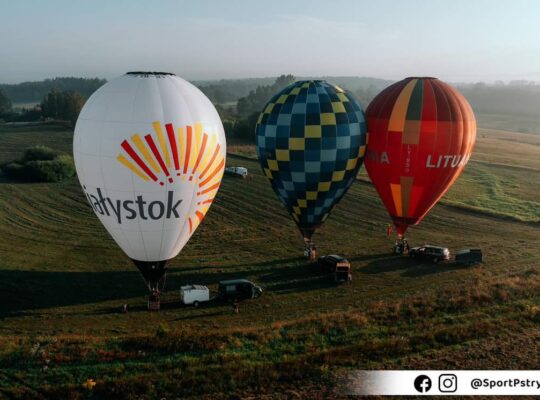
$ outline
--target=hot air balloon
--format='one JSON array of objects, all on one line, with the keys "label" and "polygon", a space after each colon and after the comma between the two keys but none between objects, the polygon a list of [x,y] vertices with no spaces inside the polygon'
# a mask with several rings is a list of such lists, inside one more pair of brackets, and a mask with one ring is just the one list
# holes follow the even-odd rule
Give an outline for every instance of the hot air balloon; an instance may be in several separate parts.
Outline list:
[{"label": "hot air balloon", "polygon": [[77,174],[85,195],[96,215],[121,249],[132,259],[147,283],[153,300],[159,305],[159,292],[163,284],[166,263],[180,252],[204,218],[219,188],[225,165],[226,145],[223,127],[218,114],[209,99],[192,84],[170,73],[150,72],[130,72],[105,84],[88,99],[79,116],[74,133],[74,157]]},{"label": "hot air balloon", "polygon": [[476,137],[476,121],[471,107],[467,101],[458,91],[447,84],[435,78],[417,78],[411,77],[398,82],[385,89],[373,99],[366,111],[368,126],[368,146],[365,163],[368,174],[393,221],[399,238],[402,239],[408,226],[418,224],[441,197],[445,194],[462,172],[472,153]]},{"label": "hot air balloon", "polygon": [[326,219],[334,206],[341,199],[355,179],[363,160],[366,138],[366,128],[363,110],[356,100],[347,92],[324,81],[313,80],[309,81],[298,81],[279,92],[267,103],[259,117],[256,127],[257,153],[264,173],[271,183],[273,189],[301,231],[306,245],[305,256],[314,257],[312,236],[315,231]]}]

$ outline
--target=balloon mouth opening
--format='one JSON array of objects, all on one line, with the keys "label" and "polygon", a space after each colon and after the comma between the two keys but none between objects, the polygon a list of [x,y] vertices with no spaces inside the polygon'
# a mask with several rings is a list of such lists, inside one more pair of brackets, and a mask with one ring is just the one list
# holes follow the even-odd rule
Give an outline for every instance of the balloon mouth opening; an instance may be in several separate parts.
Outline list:
[{"label": "balloon mouth opening", "polygon": [[126,73],[126,75],[134,75],[147,77],[150,76],[176,76],[176,74],[168,72],[145,71],[131,71]]},{"label": "balloon mouth opening", "polygon": [[167,268],[166,267],[168,260],[156,261],[143,261],[132,259],[132,260],[141,273],[148,287],[151,292],[160,291],[160,287],[164,286],[164,279]]}]

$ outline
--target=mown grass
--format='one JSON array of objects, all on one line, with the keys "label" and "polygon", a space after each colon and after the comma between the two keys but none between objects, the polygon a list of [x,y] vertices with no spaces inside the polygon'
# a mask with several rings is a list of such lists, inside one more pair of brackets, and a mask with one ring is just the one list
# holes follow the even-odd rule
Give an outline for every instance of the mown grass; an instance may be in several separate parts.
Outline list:
[{"label": "mown grass", "polygon": [[496,167],[488,165],[471,163],[474,164],[465,171],[460,179],[460,185],[450,191],[442,203],[462,207],[469,210],[483,212],[491,215],[506,217],[525,222],[540,222],[540,201],[535,187],[540,175],[540,171],[528,171],[518,170],[508,167]]},{"label": "mown grass", "polygon": [[[448,289],[444,292],[409,296],[399,300],[374,302],[363,310],[352,310],[275,322],[269,326],[256,328],[233,327],[219,331],[196,332],[188,327],[172,330],[157,329],[156,333],[124,338],[110,338],[106,341],[48,337],[34,337],[20,343],[0,358],[0,366],[8,377],[12,371],[25,371],[24,382],[29,387],[12,387],[5,390],[11,395],[24,397],[46,379],[48,386],[43,388],[45,397],[52,395],[69,398],[81,392],[81,388],[64,382],[82,382],[88,377],[101,376],[91,394],[95,397],[135,398],[141,388],[147,393],[159,394],[181,392],[187,396],[203,395],[209,392],[220,393],[254,387],[266,390],[280,383],[293,384],[298,379],[311,379],[326,381],[331,378],[330,368],[345,367],[379,368],[387,361],[498,335],[534,328],[536,323],[536,311],[531,312],[539,303],[540,275],[535,271],[526,271],[503,279],[477,279],[467,287]],[[159,376],[158,381],[145,382],[147,376]]]},{"label": "mown grass", "polygon": [[478,113],[476,116],[479,125],[485,128],[497,129],[527,133],[540,133],[540,118],[538,115],[534,116],[503,114],[492,114]]},{"label": "mown grass", "polygon": [[[482,267],[464,268],[451,263],[434,266],[389,254],[393,242],[385,237],[387,216],[368,180],[357,181],[315,238],[321,255],[335,252],[346,255],[353,263],[354,282],[338,286],[302,258],[302,239],[253,159],[229,156],[228,164],[247,166],[252,176],[244,181],[226,175],[216,202],[189,244],[171,264],[162,311],[153,314],[145,311],[145,288],[138,273],[105,232],[85,202],[76,180],[52,184],[0,183],[0,398],[34,399],[47,398],[228,398],[232,395],[277,398],[337,398],[343,395],[339,374],[354,368],[480,368],[500,366],[533,370],[540,362],[538,349],[540,276],[538,272],[540,237],[537,225],[502,216],[501,211],[526,216],[527,208],[505,209],[514,199],[534,201],[534,189],[529,187],[535,176],[501,168],[500,163],[471,163],[447,199],[461,202],[460,207],[437,206],[421,225],[410,230],[410,244],[434,243],[447,245],[452,251],[465,247],[482,247],[486,260]],[[215,291],[218,280],[242,276],[261,284],[265,292],[260,299],[240,304],[240,314],[233,314],[229,304],[212,303],[196,308],[180,306],[177,289],[183,283],[203,283]],[[30,145],[45,144],[69,152],[71,132],[52,126],[0,132],[0,155],[12,159]],[[494,197],[496,213],[489,215],[464,208],[468,203]],[[491,355],[487,358],[467,356],[472,350]],[[131,305],[129,314],[119,313],[123,302]],[[92,390],[82,386],[90,378],[97,384]],[[529,350],[525,353],[511,348],[517,342]],[[249,155],[249,148],[241,147],[242,153]]]}]

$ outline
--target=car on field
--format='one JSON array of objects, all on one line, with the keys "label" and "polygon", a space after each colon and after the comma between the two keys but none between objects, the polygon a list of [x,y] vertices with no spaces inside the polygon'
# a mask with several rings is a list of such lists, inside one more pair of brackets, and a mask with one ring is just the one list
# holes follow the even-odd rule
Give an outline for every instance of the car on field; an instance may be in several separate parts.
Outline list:
[{"label": "car on field", "polygon": [[456,252],[455,259],[456,263],[464,265],[469,265],[483,262],[483,255],[481,249],[475,248],[465,249]]},{"label": "car on field", "polygon": [[327,273],[332,274],[333,278],[335,282],[348,282],[352,281],[351,265],[349,261],[345,258],[341,256],[337,255],[328,255],[318,258],[318,265]]},{"label": "car on field", "polygon": [[409,252],[409,256],[415,258],[430,261],[434,263],[437,263],[441,261],[445,261],[450,259],[450,253],[448,249],[444,247],[431,245],[425,245],[423,246],[410,248]]},{"label": "car on field", "polygon": [[242,178],[246,178],[248,174],[248,172],[247,168],[243,167],[227,167],[224,172],[230,175],[237,176]]},{"label": "car on field", "polygon": [[257,285],[253,283],[246,279],[234,279],[232,280],[225,280],[219,282],[218,296],[221,300],[229,300],[236,301],[256,298],[262,296],[262,289]]}]

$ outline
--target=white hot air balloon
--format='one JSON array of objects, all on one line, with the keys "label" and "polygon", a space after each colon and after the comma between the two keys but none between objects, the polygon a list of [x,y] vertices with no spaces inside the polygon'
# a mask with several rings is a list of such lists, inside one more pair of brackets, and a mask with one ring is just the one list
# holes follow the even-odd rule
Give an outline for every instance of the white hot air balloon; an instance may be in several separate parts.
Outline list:
[{"label": "white hot air balloon", "polygon": [[218,113],[207,97],[192,84],[170,73],[146,72],[130,72],[105,84],[88,99],[79,116],[74,133],[74,157],[77,174],[87,199],[97,216],[118,245],[134,262],[141,272],[154,296],[158,295],[164,276],[166,263],[180,252],[203,219],[217,192],[223,175],[226,153],[226,143],[223,127]]}]

